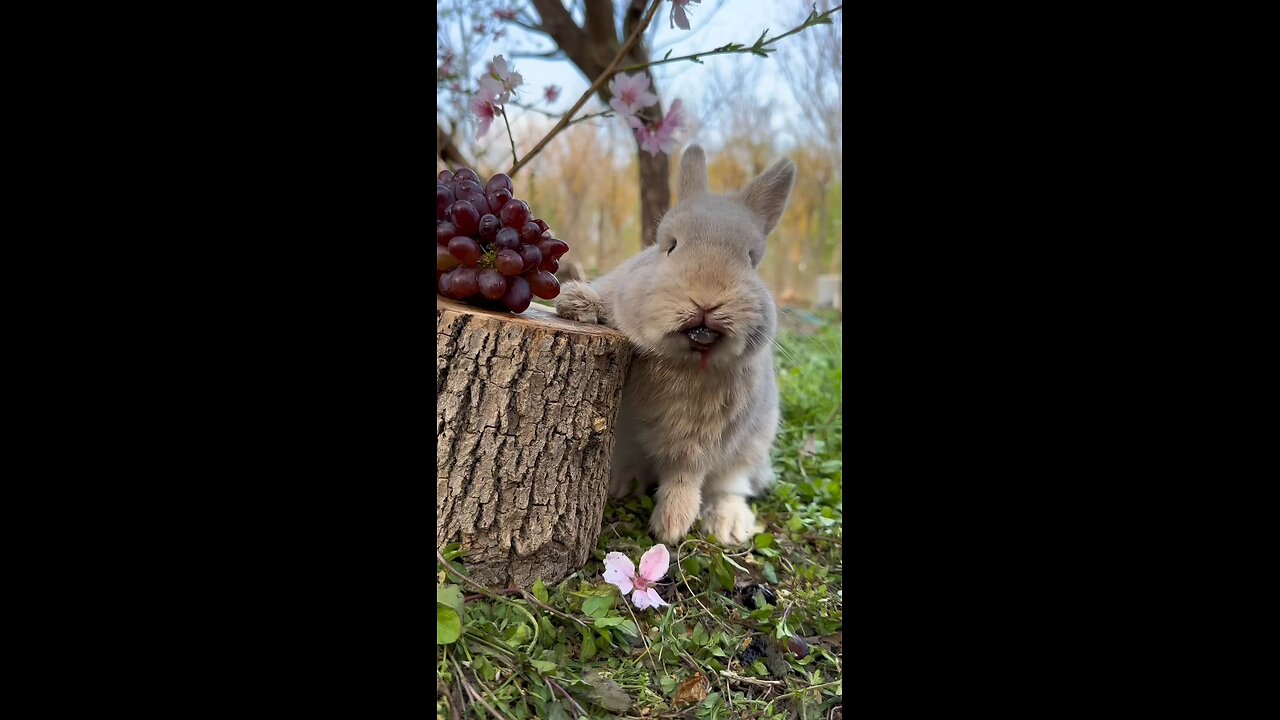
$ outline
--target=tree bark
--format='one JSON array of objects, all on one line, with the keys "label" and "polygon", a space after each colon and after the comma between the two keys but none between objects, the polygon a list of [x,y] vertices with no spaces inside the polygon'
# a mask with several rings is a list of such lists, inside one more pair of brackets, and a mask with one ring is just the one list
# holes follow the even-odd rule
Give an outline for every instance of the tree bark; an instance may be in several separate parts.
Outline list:
[{"label": "tree bark", "polygon": [[437,548],[461,541],[466,566],[475,580],[488,586],[531,586],[538,578],[547,583],[559,581],[585,564],[598,539],[607,491],[614,424],[632,351],[624,336],[604,326],[572,322],[532,305],[522,316],[495,312],[461,304],[437,295]]}]

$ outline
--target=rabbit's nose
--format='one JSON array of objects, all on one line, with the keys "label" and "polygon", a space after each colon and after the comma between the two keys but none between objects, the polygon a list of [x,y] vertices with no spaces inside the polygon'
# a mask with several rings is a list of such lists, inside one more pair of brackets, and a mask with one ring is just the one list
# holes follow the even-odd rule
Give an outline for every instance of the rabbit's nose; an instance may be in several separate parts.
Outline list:
[{"label": "rabbit's nose", "polygon": [[698,307],[690,318],[681,326],[680,331],[686,331],[701,327],[705,327],[718,333],[723,333],[725,328],[719,320],[712,316],[712,312],[720,307],[720,304],[709,308]]}]

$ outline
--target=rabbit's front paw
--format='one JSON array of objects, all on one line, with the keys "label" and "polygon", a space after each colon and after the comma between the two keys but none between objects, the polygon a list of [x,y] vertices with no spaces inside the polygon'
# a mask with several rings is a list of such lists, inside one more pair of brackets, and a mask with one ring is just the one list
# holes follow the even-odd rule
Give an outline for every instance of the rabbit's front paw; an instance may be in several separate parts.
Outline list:
[{"label": "rabbit's front paw", "polygon": [[732,494],[722,494],[709,499],[707,507],[702,516],[701,527],[705,534],[713,535],[724,545],[739,545],[748,541],[755,531],[755,517],[744,497]]},{"label": "rabbit's front paw", "polygon": [[659,484],[655,505],[650,524],[651,533],[658,542],[669,545],[678,544],[689,531],[697,518],[700,499],[700,490],[696,484],[686,483]]},{"label": "rabbit's front paw", "polygon": [[603,314],[601,310],[601,300],[598,293],[587,284],[578,282],[569,282],[562,287],[559,295],[555,298],[554,306],[558,315],[567,319],[587,323],[596,323],[603,322]]}]

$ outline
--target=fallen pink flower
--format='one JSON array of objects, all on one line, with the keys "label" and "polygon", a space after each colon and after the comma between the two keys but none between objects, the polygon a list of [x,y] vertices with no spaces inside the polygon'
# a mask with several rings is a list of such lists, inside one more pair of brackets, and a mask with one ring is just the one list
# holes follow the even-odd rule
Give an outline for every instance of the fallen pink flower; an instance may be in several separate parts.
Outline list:
[{"label": "fallen pink flower", "polygon": [[604,562],[605,568],[603,579],[607,582],[616,586],[624,597],[631,592],[631,602],[638,609],[670,605],[658,595],[654,584],[667,574],[670,560],[668,551],[665,545],[659,544],[652,547],[642,555],[638,574],[631,560],[621,553],[613,551],[607,555]]}]

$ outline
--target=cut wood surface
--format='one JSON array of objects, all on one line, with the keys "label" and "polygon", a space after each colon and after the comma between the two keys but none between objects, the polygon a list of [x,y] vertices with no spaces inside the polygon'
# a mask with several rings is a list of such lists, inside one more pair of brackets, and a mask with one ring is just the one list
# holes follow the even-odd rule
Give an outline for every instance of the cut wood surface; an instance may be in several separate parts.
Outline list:
[{"label": "cut wood surface", "polygon": [[529,586],[538,579],[550,584],[583,567],[597,541],[607,493],[614,424],[632,351],[624,336],[604,326],[574,323],[534,304],[521,315],[486,310],[437,296],[437,548],[461,541],[464,553],[463,561],[475,580],[489,586]]}]

